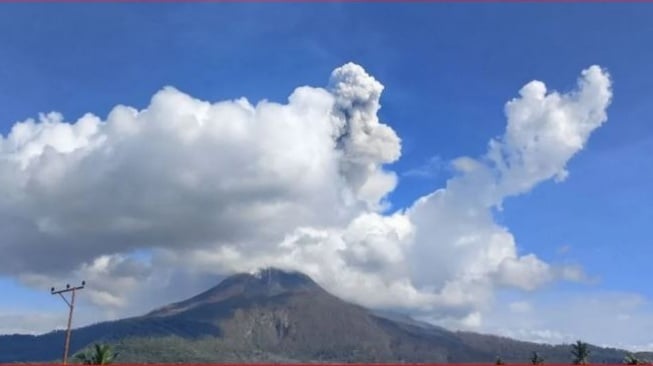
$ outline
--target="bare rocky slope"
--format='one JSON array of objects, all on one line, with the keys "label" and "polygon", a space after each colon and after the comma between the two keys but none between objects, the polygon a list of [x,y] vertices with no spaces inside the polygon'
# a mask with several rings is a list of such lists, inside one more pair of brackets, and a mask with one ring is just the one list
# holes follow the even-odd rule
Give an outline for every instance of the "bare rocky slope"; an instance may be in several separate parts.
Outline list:
[{"label": "bare rocky slope", "polygon": [[[547,363],[570,363],[570,350],[568,345],[551,346],[519,341],[501,337],[464,332],[454,332],[400,316],[377,312],[346,302],[328,293],[307,276],[300,273],[269,269],[258,275],[240,274],[227,278],[215,287],[192,298],[160,308],[142,316],[92,325],[74,330],[71,347],[73,353],[97,341],[113,343],[120,352],[118,362],[252,362],[413,362],[446,363],[493,362],[498,355],[507,362],[526,363],[531,352],[536,350],[545,357]],[[60,356],[64,333],[59,331],[37,336],[19,335],[0,336],[0,362],[43,362],[57,360]],[[620,363],[626,354],[623,350],[592,347],[592,362]],[[653,358],[649,353],[640,357]]]}]

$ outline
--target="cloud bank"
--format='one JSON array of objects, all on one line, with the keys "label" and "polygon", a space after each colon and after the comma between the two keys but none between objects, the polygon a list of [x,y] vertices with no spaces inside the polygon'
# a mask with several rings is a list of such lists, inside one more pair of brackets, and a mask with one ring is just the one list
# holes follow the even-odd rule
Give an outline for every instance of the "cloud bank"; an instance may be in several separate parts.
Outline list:
[{"label": "cloud bank", "polygon": [[583,270],[544,262],[534,254],[520,254],[514,236],[492,216],[506,198],[525,193],[546,180],[565,180],[567,162],[585,146],[592,132],[605,123],[612,93],[609,74],[596,65],[582,71],[576,89],[567,93],[549,92],[543,82],[531,81],[505,107],[507,122],[504,134],[489,141],[486,154],[479,157],[461,157],[451,162],[456,171],[443,188],[416,200],[412,206],[394,212],[386,197],[398,185],[398,176],[385,166],[401,158],[401,141],[393,129],[378,119],[383,85],[352,62],[334,70],[326,88],[298,87],[283,104],[264,101],[253,104],[244,98],[217,102],[202,101],[169,86],[156,93],[144,110],[118,105],[103,119],[90,113],[71,123],[55,112],[14,124],[9,134],[0,137],[0,252],[0,275],[16,277],[28,285],[49,288],[53,279],[79,277],[89,281],[88,298],[96,305],[118,314],[132,310],[145,298],[175,300],[165,289],[175,278],[226,274],[271,266],[304,271],[329,290],[346,299],[371,307],[400,308],[436,321],[448,319],[461,326],[479,327],[483,320],[481,314],[500,287],[532,291],[554,280],[584,280]]}]

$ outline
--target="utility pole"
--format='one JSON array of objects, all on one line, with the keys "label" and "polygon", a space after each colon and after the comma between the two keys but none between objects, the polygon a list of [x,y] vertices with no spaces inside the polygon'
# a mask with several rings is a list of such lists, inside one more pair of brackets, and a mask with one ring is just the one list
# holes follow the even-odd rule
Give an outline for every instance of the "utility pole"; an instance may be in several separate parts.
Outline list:
[{"label": "utility pole", "polygon": [[[67,284],[65,289],[57,290],[53,287],[51,289],[51,294],[53,295],[57,294],[65,301],[69,308],[69,312],[64,350],[63,361],[63,365],[67,364],[70,340],[72,319],[75,302],[75,294],[77,290],[83,289],[85,285],[85,281],[81,281],[81,286],[71,287],[70,284]],[[70,303],[63,294],[63,293],[72,292]]]}]

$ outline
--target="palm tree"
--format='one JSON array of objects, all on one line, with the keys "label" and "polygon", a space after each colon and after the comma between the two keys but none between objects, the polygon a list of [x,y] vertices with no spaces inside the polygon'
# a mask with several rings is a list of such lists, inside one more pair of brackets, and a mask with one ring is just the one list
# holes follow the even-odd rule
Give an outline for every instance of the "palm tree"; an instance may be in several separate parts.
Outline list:
[{"label": "palm tree", "polygon": [[580,364],[587,364],[589,359],[590,352],[587,344],[579,340],[574,344],[573,343],[571,352],[573,356],[573,364],[579,365]]},{"label": "palm tree", "polygon": [[530,360],[532,365],[539,365],[544,363],[544,359],[539,355],[539,353],[534,351],[534,353],[533,351]]},{"label": "palm tree", "polygon": [[636,357],[635,355],[631,354],[627,354],[623,362],[624,364],[631,365],[636,365],[643,364],[643,362],[637,358]]},{"label": "palm tree", "polygon": [[112,351],[111,346],[106,344],[102,345],[98,344],[95,344],[92,351],[90,350],[83,353],[80,353],[75,356],[75,359],[81,363],[87,365],[104,365],[111,364],[115,359],[118,355],[118,353]]}]

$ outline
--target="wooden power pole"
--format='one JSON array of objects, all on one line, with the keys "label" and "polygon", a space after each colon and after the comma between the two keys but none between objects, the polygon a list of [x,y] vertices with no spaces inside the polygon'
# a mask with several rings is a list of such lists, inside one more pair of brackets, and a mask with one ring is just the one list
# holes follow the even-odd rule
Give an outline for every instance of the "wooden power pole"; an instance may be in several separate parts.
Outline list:
[{"label": "wooden power pole", "polygon": [[[65,289],[57,290],[53,287],[51,289],[51,294],[53,295],[57,294],[65,301],[69,308],[69,313],[67,325],[65,344],[64,346],[63,365],[67,364],[68,355],[70,342],[71,329],[73,312],[75,303],[75,294],[77,290],[83,289],[85,285],[85,281],[81,281],[81,286],[73,287],[67,284]],[[68,292],[72,292],[70,302],[63,294]]]}]

